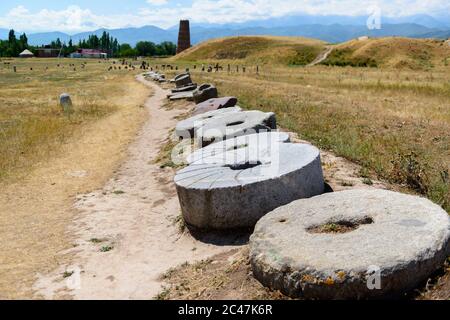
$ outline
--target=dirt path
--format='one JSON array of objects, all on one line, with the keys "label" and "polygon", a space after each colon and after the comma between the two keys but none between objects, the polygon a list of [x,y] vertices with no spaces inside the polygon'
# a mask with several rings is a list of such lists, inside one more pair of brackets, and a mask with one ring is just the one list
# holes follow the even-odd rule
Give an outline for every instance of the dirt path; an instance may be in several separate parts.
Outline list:
[{"label": "dirt path", "polygon": [[174,186],[172,182],[173,174],[171,169],[162,169],[153,162],[171,130],[177,122],[175,118],[184,111],[179,109],[167,110],[162,107],[166,94],[164,90],[140,77],[140,81],[153,88],[155,94],[145,103],[151,117],[129,149],[129,158],[107,184],[101,190],[78,197],[75,207],[79,212],[78,218],[71,224],[69,231],[76,236],[76,245],[71,251],[75,253],[75,260],[72,266],[64,266],[49,275],[40,275],[34,287],[39,295],[47,299],[58,298],[93,299],[151,299],[160,292],[162,283],[159,277],[166,271],[183,263],[197,261],[230,249],[232,247],[209,244],[196,240],[186,233],[181,235],[175,221],[180,214],[180,210]]},{"label": "dirt path", "polygon": [[318,64],[319,64],[325,60],[326,60],[333,50],[333,48],[331,45],[330,47],[326,47],[328,48],[323,52],[319,54],[315,60],[308,65],[307,66],[309,67],[314,66]]}]

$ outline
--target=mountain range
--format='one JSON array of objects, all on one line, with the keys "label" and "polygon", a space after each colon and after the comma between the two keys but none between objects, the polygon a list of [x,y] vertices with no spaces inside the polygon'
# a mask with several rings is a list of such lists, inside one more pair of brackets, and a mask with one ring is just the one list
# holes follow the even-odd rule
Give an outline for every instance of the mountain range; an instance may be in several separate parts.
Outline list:
[{"label": "mountain range", "polygon": [[[193,45],[212,38],[229,36],[248,35],[300,36],[320,39],[332,43],[343,42],[361,36],[381,37],[390,36],[397,36],[421,38],[438,38],[445,39],[450,37],[450,16],[438,19],[427,15],[418,15],[400,18],[382,18],[382,28],[378,30],[369,30],[366,25],[367,17],[323,16],[298,15],[271,19],[250,21],[242,23],[216,24],[191,24],[191,38]],[[62,41],[67,43],[70,39],[75,43],[82,39],[86,39],[91,33],[100,36],[104,31],[108,32],[121,43],[127,43],[134,45],[140,41],[151,41],[155,43],[160,43],[164,41],[171,41],[176,43],[178,34],[178,26],[164,29],[153,26],[146,26],[138,28],[100,29],[89,32],[84,32],[71,35],[60,32],[28,33],[29,43],[33,45],[41,45],[50,43],[58,38]],[[0,28],[0,39],[6,39],[8,35],[8,30]]]}]

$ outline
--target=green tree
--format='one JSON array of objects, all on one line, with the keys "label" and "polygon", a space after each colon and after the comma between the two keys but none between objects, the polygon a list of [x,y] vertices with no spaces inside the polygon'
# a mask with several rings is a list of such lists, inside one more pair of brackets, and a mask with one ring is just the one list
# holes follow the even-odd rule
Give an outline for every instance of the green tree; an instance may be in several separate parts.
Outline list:
[{"label": "green tree", "polygon": [[136,44],[136,50],[138,55],[141,56],[154,56],[156,53],[156,46],[153,42],[145,41],[141,41]]},{"label": "green tree", "polygon": [[129,44],[125,43],[126,44],[121,44],[119,47],[119,51],[118,55],[121,57],[130,57],[137,56],[137,51],[130,46]]},{"label": "green tree", "polygon": [[166,56],[175,55],[176,53],[176,46],[174,43],[165,41],[167,42],[162,42],[162,43],[156,46],[156,55],[161,56]]}]

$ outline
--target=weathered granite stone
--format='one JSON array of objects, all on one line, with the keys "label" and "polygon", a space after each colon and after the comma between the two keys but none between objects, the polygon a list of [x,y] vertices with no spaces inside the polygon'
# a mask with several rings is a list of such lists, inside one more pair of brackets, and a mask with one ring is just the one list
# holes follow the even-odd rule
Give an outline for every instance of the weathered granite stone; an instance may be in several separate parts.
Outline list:
[{"label": "weathered granite stone", "polygon": [[[275,143],[272,147],[270,153],[262,154],[255,153],[256,158],[245,161],[245,156],[236,155],[237,162],[229,158],[225,163],[205,164],[192,164],[177,173],[175,181],[184,219],[189,227],[200,229],[233,229],[253,227],[258,220],[267,213],[278,207],[298,199],[314,196],[324,192],[324,183],[319,152],[317,148],[305,144]],[[235,150],[236,153],[246,153],[245,148]]]},{"label": "weathered granite stone", "polygon": [[60,95],[60,105],[63,112],[67,114],[73,112],[73,106],[71,98],[69,94],[65,93],[64,93]]},{"label": "weathered granite stone", "polygon": [[[206,120],[203,126],[199,127],[195,134],[198,146],[206,147],[209,144],[244,135],[256,133],[260,131],[265,132],[277,129],[275,113],[266,113],[259,111],[244,111],[246,112],[234,113],[229,113],[224,116],[217,119]],[[218,109],[221,110],[228,110],[226,109]]]},{"label": "weathered granite stone", "polygon": [[210,99],[206,101],[196,105],[194,112],[194,116],[195,115],[219,109],[233,107],[237,104],[237,98],[233,97],[224,97],[222,98],[218,98]]},{"label": "weathered granite stone", "polygon": [[[399,295],[413,289],[427,278],[443,264],[450,252],[450,220],[448,215],[443,209],[424,198],[382,190],[352,190],[322,195],[306,200],[299,200],[279,208],[268,214],[257,224],[250,243],[250,257],[255,277],[265,286],[281,291],[289,296],[316,299],[364,299]],[[347,233],[336,233],[339,226],[346,228]]]},{"label": "weathered granite stone", "polygon": [[187,72],[183,73],[177,75],[172,79],[169,81],[174,83],[178,80],[183,77],[187,75],[191,75]]},{"label": "weathered granite stone", "polygon": [[193,91],[197,88],[197,84],[192,84],[178,88],[173,89],[171,90],[172,94],[183,92]]},{"label": "weathered granite stone", "polygon": [[193,92],[195,91],[188,91],[184,92],[180,92],[169,95],[168,94],[168,98],[172,101],[185,99],[189,101],[192,101],[193,99]]},{"label": "weathered granite stone", "polygon": [[[271,150],[276,143],[285,143],[290,142],[290,137],[288,133],[280,132],[261,132],[259,133],[241,136],[216,143],[211,144],[203,148],[197,150],[189,155],[186,160],[188,164],[225,164],[231,161],[241,163],[245,163],[256,159],[266,154],[270,154]],[[235,150],[245,148],[247,151],[237,153]],[[244,159],[237,159],[238,156],[244,157]]]},{"label": "weathered granite stone", "polygon": [[164,74],[159,74],[161,73],[150,71],[152,72],[147,72],[143,74],[145,78],[148,78],[156,82],[164,82],[166,81],[165,76]]},{"label": "weathered granite stone", "polygon": [[180,88],[189,85],[193,84],[192,83],[191,77],[189,73],[175,79],[175,84],[177,88]]},{"label": "weathered granite stone", "polygon": [[213,98],[217,98],[218,97],[218,93],[217,88],[210,84],[203,84],[195,90],[193,94],[194,101],[197,105],[198,104]]},{"label": "weathered granite stone", "polygon": [[183,138],[193,138],[196,130],[202,126],[208,121],[222,117],[226,114],[232,112],[234,113],[242,111],[240,107],[232,107],[234,108],[229,108],[216,110],[212,111],[192,117],[179,122],[176,126],[175,132],[178,137]]}]

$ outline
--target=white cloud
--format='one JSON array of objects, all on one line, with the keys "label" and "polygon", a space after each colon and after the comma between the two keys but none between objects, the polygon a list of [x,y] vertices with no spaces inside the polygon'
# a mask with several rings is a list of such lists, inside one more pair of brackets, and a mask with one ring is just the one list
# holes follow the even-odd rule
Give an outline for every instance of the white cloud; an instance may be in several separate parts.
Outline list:
[{"label": "white cloud", "polygon": [[165,5],[169,2],[166,0],[147,0],[146,2],[152,5],[161,6],[161,5]]},{"label": "white cloud", "polygon": [[30,12],[25,6],[18,6],[0,18],[0,27],[7,28],[11,27],[23,31],[54,31],[73,32],[86,31],[102,27],[109,28],[118,28],[126,26],[140,26],[152,24],[162,27],[168,27],[176,24],[179,19],[187,18],[195,22],[219,23],[242,22],[257,19],[262,19],[302,13],[317,15],[345,15],[350,16],[367,15],[367,8],[375,4],[380,7],[384,16],[404,16],[422,13],[434,14],[445,12],[450,12],[450,0],[384,0],[376,1],[346,0],[276,0],[272,1],[264,0],[193,0],[191,5],[181,5],[177,1],[157,0],[146,0],[151,7],[142,8],[136,13],[128,13],[112,15],[97,14],[88,9],[83,9],[78,6],[70,6],[62,10],[42,10],[35,12]]}]

